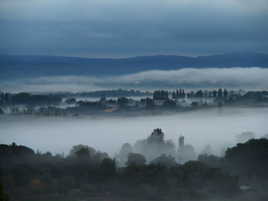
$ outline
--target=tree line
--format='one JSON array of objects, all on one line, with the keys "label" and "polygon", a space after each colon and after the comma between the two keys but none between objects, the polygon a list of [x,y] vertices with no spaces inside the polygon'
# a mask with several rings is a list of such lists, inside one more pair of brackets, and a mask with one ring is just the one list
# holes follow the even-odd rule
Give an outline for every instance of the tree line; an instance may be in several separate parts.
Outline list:
[{"label": "tree line", "polygon": [[[163,156],[161,161],[166,163],[159,163],[155,162],[147,163],[145,157],[141,154],[133,153],[129,153],[125,168],[118,166],[116,159],[111,158],[108,154],[98,151],[93,148],[86,145],[75,145],[67,156],[58,155],[54,155],[48,152],[46,153],[34,152],[31,148],[13,143],[10,145],[0,144],[0,201],[19,201],[90,200],[127,200],[131,201],[138,200],[167,200],[171,201],[180,200],[192,201],[203,200],[205,201],[210,200],[251,200],[260,201],[268,198],[268,194],[263,188],[268,182],[268,160],[267,156],[268,150],[268,139],[253,139],[244,143],[240,143],[235,146],[228,149],[224,157],[219,157],[212,155],[200,155],[198,159],[181,164],[176,163],[172,165],[168,165],[171,159]],[[244,192],[245,187],[242,188],[246,183],[248,191]]]}]

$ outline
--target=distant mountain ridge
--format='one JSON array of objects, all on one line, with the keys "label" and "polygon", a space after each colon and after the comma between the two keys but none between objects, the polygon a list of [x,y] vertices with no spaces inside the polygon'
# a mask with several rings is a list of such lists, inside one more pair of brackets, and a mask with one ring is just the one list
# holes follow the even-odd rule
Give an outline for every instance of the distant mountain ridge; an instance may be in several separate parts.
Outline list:
[{"label": "distant mountain ridge", "polygon": [[151,70],[174,70],[184,68],[205,68],[218,67],[220,68],[225,67],[229,68],[234,67],[251,67],[256,66],[266,68],[268,67],[268,54],[258,53],[230,53],[228,54],[224,54],[205,56],[192,57],[169,55],[144,56],[125,58],[114,59],[110,58],[83,58],[75,57],[53,56],[6,55],[0,55],[0,79],[25,78],[29,77],[44,76],[69,75],[87,75],[96,76],[119,75]]}]

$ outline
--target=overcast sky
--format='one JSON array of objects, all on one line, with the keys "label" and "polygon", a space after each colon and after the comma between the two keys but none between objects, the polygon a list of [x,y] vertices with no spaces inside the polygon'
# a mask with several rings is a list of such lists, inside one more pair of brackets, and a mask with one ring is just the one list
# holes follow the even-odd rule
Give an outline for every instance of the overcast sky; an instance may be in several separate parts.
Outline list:
[{"label": "overcast sky", "polygon": [[96,57],[122,57],[142,55],[165,54],[193,55],[204,55],[218,53],[243,51],[260,52],[268,53],[268,5],[267,0],[143,0],[23,0],[0,0],[0,54],[31,54],[62,55]]}]

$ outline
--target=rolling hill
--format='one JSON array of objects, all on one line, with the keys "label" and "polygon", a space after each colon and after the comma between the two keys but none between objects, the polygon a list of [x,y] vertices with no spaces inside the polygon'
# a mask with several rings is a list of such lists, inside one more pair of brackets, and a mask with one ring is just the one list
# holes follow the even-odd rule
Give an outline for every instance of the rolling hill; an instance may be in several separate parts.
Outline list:
[{"label": "rolling hill", "polygon": [[106,58],[97,59],[93,58],[66,57],[60,56],[44,56],[14,55],[0,55],[0,79],[24,78],[31,77],[65,75],[90,75],[95,76],[118,75],[133,73],[150,70],[173,70],[183,68],[204,68],[217,67],[221,68],[226,67],[226,68],[237,67],[251,67],[256,66],[265,68],[268,67],[268,54],[256,53],[232,53],[228,54],[192,57],[168,55],[145,56],[125,58],[116,59]]}]

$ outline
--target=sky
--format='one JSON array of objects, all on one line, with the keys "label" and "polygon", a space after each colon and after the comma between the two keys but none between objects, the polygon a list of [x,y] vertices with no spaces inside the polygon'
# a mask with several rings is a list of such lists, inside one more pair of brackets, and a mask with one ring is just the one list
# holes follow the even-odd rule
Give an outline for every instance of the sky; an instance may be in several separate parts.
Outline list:
[{"label": "sky", "polygon": [[0,0],[0,54],[27,54],[93,57],[125,57],[142,55],[171,54],[192,56],[244,51],[268,53],[268,0],[155,0],[137,0],[133,1],[123,0]]}]

